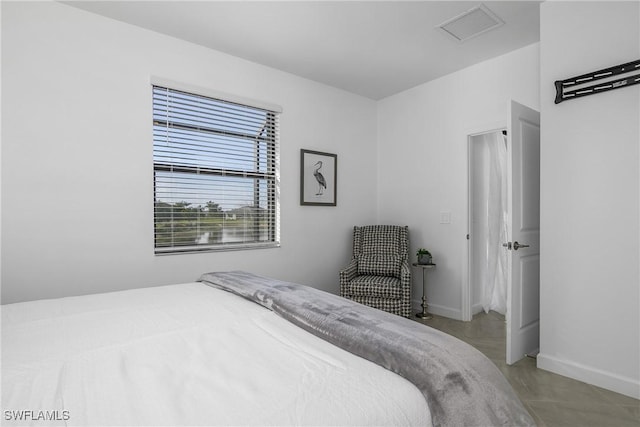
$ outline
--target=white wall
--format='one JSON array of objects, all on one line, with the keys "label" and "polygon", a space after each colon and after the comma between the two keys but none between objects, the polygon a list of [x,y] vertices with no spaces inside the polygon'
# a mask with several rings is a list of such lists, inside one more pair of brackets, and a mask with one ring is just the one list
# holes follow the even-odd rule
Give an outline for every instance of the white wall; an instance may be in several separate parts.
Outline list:
[{"label": "white wall", "polygon": [[[407,224],[410,228],[411,254],[419,247],[425,247],[432,252],[437,268],[429,272],[427,280],[427,295],[430,311],[461,320],[461,285],[466,278],[467,224],[467,135],[506,127],[508,101],[512,99],[539,110],[539,44],[534,44],[476,65],[385,99],[379,102],[378,112],[379,166],[378,182],[379,222]],[[420,277],[415,274],[413,295],[416,305],[422,293]],[[450,224],[440,224],[442,212],[451,214]]]},{"label": "white wall", "polygon": [[[90,293],[196,280],[203,271],[242,269],[338,292],[338,272],[350,259],[352,225],[376,222],[376,189],[369,179],[376,160],[376,102],[198,46],[53,2],[2,2],[2,247],[2,303]],[[282,247],[278,249],[166,256],[153,256],[153,199],[151,101],[150,76],[154,76],[281,105],[281,189]],[[338,154],[338,207],[299,206],[299,154],[301,147]]]},{"label": "white wall", "polygon": [[541,4],[541,314],[541,341],[537,366],[590,383],[640,398],[640,344],[639,205],[640,85],[555,104],[553,82],[640,58],[640,2],[550,2]]}]

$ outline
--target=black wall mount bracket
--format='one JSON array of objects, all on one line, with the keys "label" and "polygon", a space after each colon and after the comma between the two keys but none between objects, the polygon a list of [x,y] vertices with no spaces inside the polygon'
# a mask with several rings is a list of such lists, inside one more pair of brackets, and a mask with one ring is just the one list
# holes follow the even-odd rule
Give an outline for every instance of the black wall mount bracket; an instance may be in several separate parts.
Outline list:
[{"label": "black wall mount bracket", "polygon": [[[555,81],[556,95],[554,103],[558,104],[564,101],[611,90],[638,84],[640,83],[640,60],[634,61],[574,77],[568,79]],[[589,84],[599,80],[605,80],[599,83]],[[624,75],[623,77],[616,79],[612,77]]]}]

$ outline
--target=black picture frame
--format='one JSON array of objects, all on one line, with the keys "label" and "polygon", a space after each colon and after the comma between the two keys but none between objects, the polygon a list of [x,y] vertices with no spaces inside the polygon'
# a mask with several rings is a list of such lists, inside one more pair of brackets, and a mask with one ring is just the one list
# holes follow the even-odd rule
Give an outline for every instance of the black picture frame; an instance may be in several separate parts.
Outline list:
[{"label": "black picture frame", "polygon": [[300,204],[311,206],[337,206],[337,155],[334,154],[304,149],[301,149],[300,166]]}]

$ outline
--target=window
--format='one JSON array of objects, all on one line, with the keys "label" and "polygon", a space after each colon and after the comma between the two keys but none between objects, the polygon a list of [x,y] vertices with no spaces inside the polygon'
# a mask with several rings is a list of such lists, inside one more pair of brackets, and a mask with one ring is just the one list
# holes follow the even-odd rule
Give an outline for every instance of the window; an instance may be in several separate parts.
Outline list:
[{"label": "window", "polygon": [[154,223],[156,253],[170,253],[220,249],[239,249],[279,246],[278,112],[158,86],[153,86]]}]

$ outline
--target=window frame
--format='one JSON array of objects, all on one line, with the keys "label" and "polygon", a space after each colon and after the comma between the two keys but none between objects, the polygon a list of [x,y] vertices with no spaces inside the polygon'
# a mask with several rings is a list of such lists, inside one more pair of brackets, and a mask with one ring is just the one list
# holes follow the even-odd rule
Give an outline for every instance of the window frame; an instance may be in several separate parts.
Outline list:
[{"label": "window frame", "polygon": [[[161,255],[259,249],[280,247],[280,203],[279,116],[282,111],[281,107],[271,104],[201,88],[156,78],[151,79],[152,104],[153,151],[154,247],[154,254]],[[166,121],[157,121],[155,112],[156,102],[156,88],[173,93],[180,93],[197,98],[207,98],[227,105],[258,110],[265,113],[265,125],[256,135],[254,161],[256,165],[254,171],[203,166],[194,161],[193,164],[178,164],[161,162],[156,160],[156,134],[155,129],[158,125],[173,129],[180,129],[186,126]],[[253,180],[253,206],[245,206],[253,209],[254,215],[249,214],[249,221],[253,221],[253,226],[249,228],[255,233],[260,227],[259,222],[264,220],[261,214],[260,202],[266,202],[267,240],[250,240],[238,242],[224,242],[181,244],[174,241],[169,245],[158,245],[159,204],[164,202],[158,198],[158,173],[171,174],[182,174],[198,176],[208,176],[226,179]],[[223,135],[234,137],[228,130],[210,128],[205,130],[186,127],[188,132],[205,132],[219,137]],[[220,149],[213,147],[207,154],[221,154]],[[171,239],[175,238],[173,215],[171,221]],[[260,162],[267,162],[266,171],[260,171]],[[200,227],[200,216],[198,216],[196,227]],[[202,210],[204,202],[196,206]],[[247,135],[237,135],[248,140]],[[232,149],[239,146],[231,144]],[[219,213],[225,217],[224,210]],[[260,148],[260,144],[265,144],[264,148]],[[235,209],[244,209],[244,205]],[[267,193],[261,198],[263,192]],[[266,135],[261,137],[264,131]]]}]

